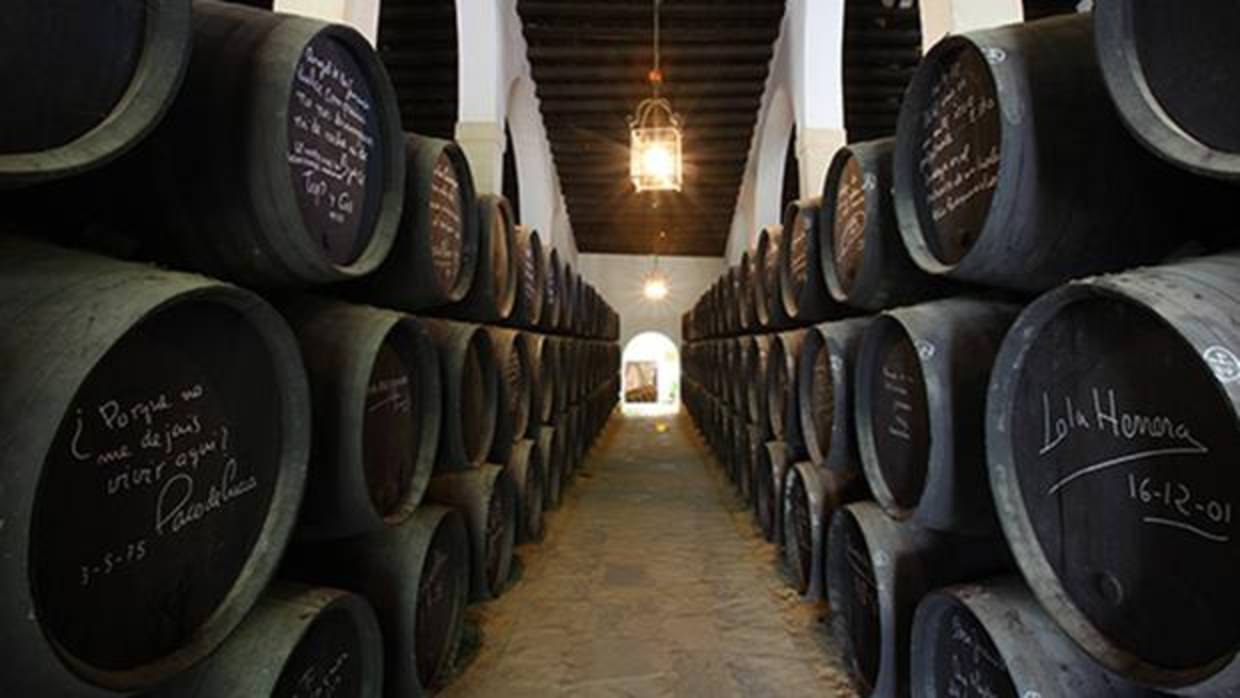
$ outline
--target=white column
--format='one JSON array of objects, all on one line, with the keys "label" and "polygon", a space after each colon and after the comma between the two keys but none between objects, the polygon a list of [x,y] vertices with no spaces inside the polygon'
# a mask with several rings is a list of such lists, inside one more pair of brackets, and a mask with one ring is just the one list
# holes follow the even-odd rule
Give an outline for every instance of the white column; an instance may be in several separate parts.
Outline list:
[{"label": "white column", "polygon": [[372,45],[376,45],[379,21],[380,0],[275,0],[274,8],[276,11],[305,16],[335,23],[345,24],[354,27],[368,39]]},{"label": "white column", "polygon": [[477,193],[502,193],[502,182],[503,160],[506,145],[503,124],[494,122],[462,122],[457,123],[456,132],[456,140],[469,160]]},{"label": "white column", "polygon": [[922,0],[920,7],[923,52],[927,51],[947,34],[957,34],[1019,22],[1023,20],[1023,8],[1021,0]]},{"label": "white column", "polygon": [[810,128],[798,132],[797,153],[800,177],[800,189],[802,198],[810,198],[821,194],[826,172],[835,154],[846,142],[846,135],[844,129],[836,128]]}]

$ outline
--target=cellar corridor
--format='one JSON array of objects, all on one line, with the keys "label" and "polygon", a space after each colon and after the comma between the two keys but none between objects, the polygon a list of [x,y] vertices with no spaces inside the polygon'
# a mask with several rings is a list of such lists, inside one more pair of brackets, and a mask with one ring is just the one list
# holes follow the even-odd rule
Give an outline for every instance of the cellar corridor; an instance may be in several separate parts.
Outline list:
[{"label": "cellar corridor", "polygon": [[482,636],[477,655],[441,695],[446,698],[550,696],[715,696],[854,695],[821,618],[824,609],[802,603],[779,575],[773,548],[760,539],[749,512],[741,506],[684,413],[667,419],[615,415],[586,460],[561,509],[549,515],[547,539],[540,546],[519,548],[522,568],[507,594],[471,611]]}]

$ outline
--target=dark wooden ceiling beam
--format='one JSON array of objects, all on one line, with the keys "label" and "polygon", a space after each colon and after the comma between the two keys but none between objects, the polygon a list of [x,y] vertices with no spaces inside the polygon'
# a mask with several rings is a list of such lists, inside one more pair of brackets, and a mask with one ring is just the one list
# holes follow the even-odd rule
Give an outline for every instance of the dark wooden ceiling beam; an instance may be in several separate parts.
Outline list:
[{"label": "dark wooden ceiling beam", "polygon": [[[542,99],[541,103],[545,113],[561,114],[592,113],[617,113],[626,114],[631,112],[635,104],[627,100],[597,98],[593,99]],[[688,115],[686,121],[695,113],[720,110],[743,112],[752,110],[749,116],[752,122],[756,117],[756,111],[760,104],[760,96],[738,97],[702,98],[683,102],[675,107]]]},{"label": "dark wooden ceiling beam", "polygon": [[[569,39],[574,43],[581,42],[605,43],[610,46],[624,45],[639,46],[651,45],[653,32],[649,26],[629,27],[610,25],[569,25],[551,26],[527,24],[523,30],[528,43],[532,45],[551,45]],[[763,26],[698,26],[664,26],[661,37],[661,46],[663,50],[704,43],[755,44],[769,48],[779,31]]]},{"label": "dark wooden ceiling beam", "polygon": [[[551,138],[555,138],[554,131],[564,127],[583,129],[601,129],[608,128],[622,132],[627,136],[627,116],[631,113],[631,109],[612,112],[589,112],[577,114],[565,112],[556,113],[547,111],[544,104],[544,121],[552,132]],[[757,112],[696,112],[689,114],[682,114],[686,130],[696,126],[701,127],[724,125],[752,127],[756,121]]]},{"label": "dark wooden ceiling beam", "polygon": [[[540,86],[563,82],[578,82],[587,78],[594,81],[629,80],[645,81],[648,68],[628,65],[594,66],[587,72],[577,66],[556,64],[552,65],[536,65],[532,66],[534,80]],[[708,80],[735,80],[764,81],[767,73],[767,66],[760,64],[746,64],[734,65],[726,63],[689,65],[678,65],[665,63],[662,69],[669,85],[679,81]]]},{"label": "dark wooden ceiling beam", "polygon": [[[541,100],[565,97],[617,97],[633,99],[634,103],[650,95],[650,85],[643,81],[624,81],[586,82],[588,71],[582,71],[582,81],[542,84],[536,89]],[[675,109],[677,99],[689,96],[717,96],[724,95],[751,98],[761,96],[762,86],[752,81],[730,81],[726,80],[669,82],[664,85],[661,95],[670,99]]]},{"label": "dark wooden ceiling beam", "polygon": [[[580,61],[584,64],[595,63],[633,63],[641,65],[652,64],[653,52],[649,45],[626,47],[579,45],[529,45],[528,54],[531,61]],[[748,45],[690,46],[665,46],[661,48],[661,56],[670,62],[713,61],[724,61],[734,64],[749,62],[765,64],[771,59],[772,49],[771,44],[752,44]]]},{"label": "dark wooden ceiling beam", "polygon": [[[650,3],[598,2],[575,0],[568,2],[551,2],[536,0],[519,0],[518,11],[524,19],[555,19],[567,17],[624,19],[629,18],[650,20],[651,15]],[[661,17],[670,19],[679,18],[700,20],[704,18],[733,19],[745,19],[770,22],[783,16],[783,0],[743,0],[739,2],[668,2],[661,7]]]}]

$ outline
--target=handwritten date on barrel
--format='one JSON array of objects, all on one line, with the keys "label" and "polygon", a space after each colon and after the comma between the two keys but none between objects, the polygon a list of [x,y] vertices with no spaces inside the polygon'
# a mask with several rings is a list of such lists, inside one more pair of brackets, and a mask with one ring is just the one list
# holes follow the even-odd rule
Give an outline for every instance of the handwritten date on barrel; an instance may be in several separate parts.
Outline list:
[{"label": "handwritten date on barrel", "polygon": [[1231,526],[1233,514],[1233,506],[1231,502],[1213,498],[1202,497],[1187,484],[1176,480],[1153,477],[1142,477],[1130,472],[1127,477],[1129,499],[1159,510],[1159,514],[1178,516],[1178,519],[1167,519],[1160,516],[1144,516],[1144,523],[1165,525],[1184,530],[1215,542],[1227,542],[1231,537],[1199,528],[1197,524],[1212,526]]},{"label": "handwritten date on barrel", "polygon": [[125,566],[145,559],[148,552],[146,539],[142,538],[134,541],[117,550],[104,553],[100,559],[89,564],[80,564],[80,585],[84,587],[89,586],[96,578],[109,575]]}]

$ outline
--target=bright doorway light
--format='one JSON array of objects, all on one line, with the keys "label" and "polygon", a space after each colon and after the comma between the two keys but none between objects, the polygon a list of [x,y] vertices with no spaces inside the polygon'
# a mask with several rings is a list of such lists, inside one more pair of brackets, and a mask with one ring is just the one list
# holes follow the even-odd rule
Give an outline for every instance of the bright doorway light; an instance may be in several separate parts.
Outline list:
[{"label": "bright doorway light", "polygon": [[660,332],[644,332],[633,337],[624,348],[622,363],[622,411],[629,415],[668,415],[677,413],[679,409],[681,370],[679,352],[672,340]]}]

